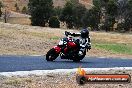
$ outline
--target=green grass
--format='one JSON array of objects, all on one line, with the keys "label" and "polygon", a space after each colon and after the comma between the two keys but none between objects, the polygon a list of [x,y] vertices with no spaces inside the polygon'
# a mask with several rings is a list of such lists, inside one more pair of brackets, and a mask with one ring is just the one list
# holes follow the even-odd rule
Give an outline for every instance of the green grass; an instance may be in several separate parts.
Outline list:
[{"label": "green grass", "polygon": [[114,43],[116,44],[110,43],[96,43],[92,46],[95,48],[99,49],[103,49],[109,51],[113,53],[120,54],[131,54],[132,56],[132,45],[128,44],[122,44]]},{"label": "green grass", "polygon": [[54,36],[49,39],[51,40],[59,40],[61,38],[57,36]]}]

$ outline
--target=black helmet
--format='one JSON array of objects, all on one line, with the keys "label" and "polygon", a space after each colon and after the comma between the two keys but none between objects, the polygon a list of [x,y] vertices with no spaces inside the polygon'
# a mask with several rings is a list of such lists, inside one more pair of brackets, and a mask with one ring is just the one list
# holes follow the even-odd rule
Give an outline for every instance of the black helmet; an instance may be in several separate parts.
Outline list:
[{"label": "black helmet", "polygon": [[89,34],[89,33],[88,29],[85,29],[81,30],[81,37],[83,38],[87,38]]}]

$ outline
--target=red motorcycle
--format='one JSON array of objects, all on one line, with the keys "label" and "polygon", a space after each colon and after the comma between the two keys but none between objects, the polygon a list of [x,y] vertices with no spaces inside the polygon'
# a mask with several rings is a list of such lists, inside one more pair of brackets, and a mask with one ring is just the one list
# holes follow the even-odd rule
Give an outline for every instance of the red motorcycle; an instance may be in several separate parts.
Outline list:
[{"label": "red motorcycle", "polygon": [[86,54],[86,50],[88,49],[85,49],[85,53],[84,51],[83,55],[79,56],[78,54],[80,49],[79,39],[75,39],[72,37],[68,37],[68,35],[70,35],[66,30],[65,33],[66,37],[60,40],[59,44],[56,46],[55,46],[47,52],[46,56],[46,60],[48,61],[52,61],[55,60],[59,55],[61,58],[62,59],[67,59],[75,61],[73,62],[78,62],[84,58]]}]

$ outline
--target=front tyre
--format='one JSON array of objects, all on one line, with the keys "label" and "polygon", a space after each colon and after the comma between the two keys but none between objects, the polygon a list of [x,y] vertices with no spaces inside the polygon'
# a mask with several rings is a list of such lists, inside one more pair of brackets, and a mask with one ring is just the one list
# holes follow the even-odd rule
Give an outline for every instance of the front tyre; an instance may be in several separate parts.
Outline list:
[{"label": "front tyre", "polygon": [[60,54],[57,54],[54,48],[53,48],[49,50],[46,55],[46,59],[47,61],[51,61],[55,60],[58,56]]}]

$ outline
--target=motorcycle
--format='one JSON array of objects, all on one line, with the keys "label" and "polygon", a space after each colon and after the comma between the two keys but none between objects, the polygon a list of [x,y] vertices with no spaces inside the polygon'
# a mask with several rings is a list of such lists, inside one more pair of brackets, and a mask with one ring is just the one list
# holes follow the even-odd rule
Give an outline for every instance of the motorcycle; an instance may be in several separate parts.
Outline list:
[{"label": "motorcycle", "polygon": [[80,48],[79,39],[76,39],[72,37],[68,37],[70,35],[69,32],[65,31],[65,35],[66,37],[62,38],[57,46],[55,46],[47,52],[46,56],[46,60],[49,61],[53,61],[54,60],[59,56],[62,58],[60,59],[64,59],[73,60],[74,62],[78,62],[84,58],[86,54],[86,50],[88,51],[88,49],[85,49],[85,52],[84,50],[83,55],[79,56],[81,55],[78,55]]}]

